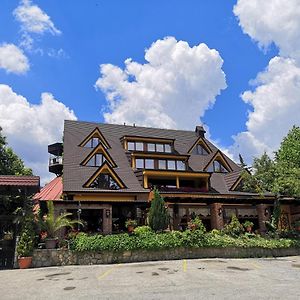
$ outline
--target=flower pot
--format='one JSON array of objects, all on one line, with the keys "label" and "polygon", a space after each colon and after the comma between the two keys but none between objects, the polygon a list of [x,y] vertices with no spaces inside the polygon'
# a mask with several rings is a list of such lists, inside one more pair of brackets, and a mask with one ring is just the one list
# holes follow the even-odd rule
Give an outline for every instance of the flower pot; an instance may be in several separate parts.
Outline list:
[{"label": "flower pot", "polygon": [[32,257],[19,257],[18,260],[19,268],[21,269],[25,269],[30,267],[32,262]]},{"label": "flower pot", "polygon": [[249,233],[253,232],[252,231],[252,226],[248,226],[247,228],[246,226],[246,231]]},{"label": "flower pot", "polygon": [[57,239],[55,238],[51,239],[47,238],[49,239],[45,239],[45,245],[46,249],[55,249],[57,244]]},{"label": "flower pot", "polygon": [[134,230],[134,226],[129,225],[127,228],[129,233],[132,233]]}]

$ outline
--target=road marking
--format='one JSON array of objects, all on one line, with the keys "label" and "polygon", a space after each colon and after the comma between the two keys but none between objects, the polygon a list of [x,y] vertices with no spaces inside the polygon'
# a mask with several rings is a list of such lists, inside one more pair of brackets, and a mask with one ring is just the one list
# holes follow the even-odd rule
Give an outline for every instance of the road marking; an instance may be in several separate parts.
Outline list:
[{"label": "road marking", "polygon": [[117,268],[121,266],[121,264],[118,264],[113,267],[109,269],[103,273],[99,276],[98,275],[98,280],[101,280],[102,279],[111,273]]},{"label": "road marking", "polygon": [[184,258],[183,263],[183,272],[186,272],[187,268],[187,262]]},{"label": "road marking", "polygon": [[260,269],[261,269],[261,265],[260,265],[256,263],[253,262],[251,263],[255,268]]}]

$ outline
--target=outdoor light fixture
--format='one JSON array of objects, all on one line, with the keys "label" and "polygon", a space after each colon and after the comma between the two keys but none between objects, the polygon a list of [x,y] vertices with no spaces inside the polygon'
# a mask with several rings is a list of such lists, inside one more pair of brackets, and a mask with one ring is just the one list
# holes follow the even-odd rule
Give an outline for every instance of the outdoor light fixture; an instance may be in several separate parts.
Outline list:
[{"label": "outdoor light fixture", "polygon": [[265,210],[264,215],[267,216],[269,215],[269,211],[268,208],[265,208]]},{"label": "outdoor light fixture", "polygon": [[218,210],[218,215],[221,216],[222,214],[222,210],[221,206]]},{"label": "outdoor light fixture", "polygon": [[111,209],[106,209],[106,216],[107,218],[110,217],[110,213],[111,215],[110,210]]}]

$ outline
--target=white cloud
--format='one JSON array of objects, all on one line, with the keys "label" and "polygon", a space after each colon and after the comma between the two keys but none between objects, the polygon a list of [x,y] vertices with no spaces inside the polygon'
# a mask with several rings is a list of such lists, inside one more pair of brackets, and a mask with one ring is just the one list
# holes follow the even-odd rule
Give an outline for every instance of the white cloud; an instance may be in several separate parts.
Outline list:
[{"label": "white cloud", "polygon": [[62,32],[56,28],[54,24],[50,18],[39,6],[35,5],[29,0],[24,0],[20,2],[19,6],[15,9],[13,13],[16,19],[21,23],[21,27],[24,32],[34,33],[38,34],[42,34],[49,31],[52,35],[58,35]]},{"label": "white cloud", "polygon": [[215,49],[210,49],[204,44],[200,44],[191,48],[186,41],[178,41],[171,36],[162,40],[158,40],[145,51],[146,64],[140,64],[128,58],[125,62],[125,70],[110,64],[100,65],[101,76],[96,83],[96,87],[102,90],[107,98],[109,111],[104,113],[105,121],[111,123],[134,123],[144,126],[171,128],[194,128],[200,121],[206,110],[214,104],[216,96],[220,94],[221,90],[226,88],[225,74],[222,69],[223,60]]},{"label": "white cloud", "polygon": [[243,32],[249,35],[253,40],[257,41],[260,47],[267,49],[270,44],[274,43],[278,47],[280,56],[272,58],[264,71],[258,74],[256,79],[253,83],[256,85],[253,91],[247,91],[242,94],[243,101],[251,106],[253,111],[249,112],[247,124],[246,122],[247,131],[237,134],[234,138],[235,142],[231,149],[236,158],[238,153],[242,153],[249,163],[254,156],[259,156],[265,151],[271,155],[277,150],[283,137],[287,134],[288,130],[295,124],[300,125],[299,113],[300,109],[300,20],[300,6],[299,0],[289,0],[285,1],[277,0],[268,1],[260,0],[238,0],[233,10],[238,19]]},{"label": "white cloud", "polygon": [[294,125],[300,125],[300,120],[299,116],[300,108],[300,69],[296,64],[294,60],[289,58],[275,57],[270,61],[265,71],[259,73],[255,81],[257,85],[254,91],[247,91],[242,94],[242,98],[244,102],[249,104],[253,107],[253,111],[249,112],[248,120],[246,124],[248,131],[240,133],[234,137],[235,143],[231,150],[236,155],[241,152],[249,162],[253,156],[261,155],[266,150],[271,156],[273,151],[277,150],[283,137],[287,134],[288,130]]},{"label": "white cloud", "polygon": [[262,0],[238,0],[234,8],[234,14],[238,17],[240,25],[245,33],[258,42],[261,47],[268,47],[273,41],[279,48],[281,56],[288,56],[300,60],[300,4],[299,0],[288,0],[284,1],[280,0],[274,0],[270,1]]},{"label": "white cloud", "polygon": [[53,95],[49,93],[41,93],[41,103],[36,105],[30,104],[27,99],[22,96],[15,93],[9,85],[0,84],[0,125],[3,129],[3,133],[7,138],[9,144],[24,161],[27,166],[31,167],[36,175],[40,175],[44,181],[49,178],[48,167],[48,160],[47,145],[62,140],[63,128],[63,120],[66,119],[76,120],[75,113],[62,103],[54,99]]},{"label": "white cloud", "polygon": [[0,45],[0,68],[4,69],[8,73],[14,73],[19,74],[26,73],[29,69],[29,63],[27,58],[24,54],[23,51],[13,44],[4,44]]}]

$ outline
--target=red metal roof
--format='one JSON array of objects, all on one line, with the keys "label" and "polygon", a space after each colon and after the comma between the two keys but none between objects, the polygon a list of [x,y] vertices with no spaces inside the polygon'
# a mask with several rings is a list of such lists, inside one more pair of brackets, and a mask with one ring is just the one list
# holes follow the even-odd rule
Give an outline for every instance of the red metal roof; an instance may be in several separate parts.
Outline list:
[{"label": "red metal roof", "polygon": [[19,187],[28,186],[39,187],[40,185],[40,177],[38,176],[25,176],[7,175],[0,175],[0,186],[21,186]]},{"label": "red metal roof", "polygon": [[33,199],[36,200],[60,200],[61,198],[63,186],[62,181],[62,177],[57,177],[43,187],[40,192],[34,195]]}]

